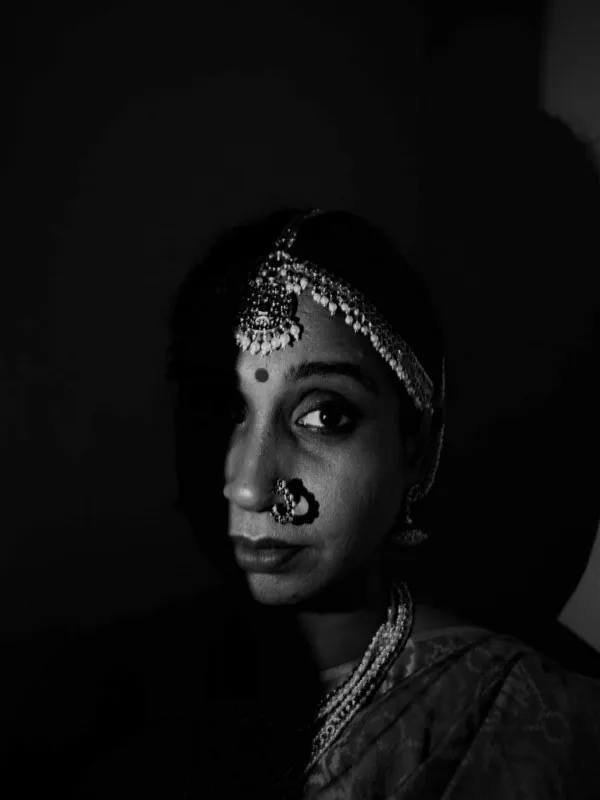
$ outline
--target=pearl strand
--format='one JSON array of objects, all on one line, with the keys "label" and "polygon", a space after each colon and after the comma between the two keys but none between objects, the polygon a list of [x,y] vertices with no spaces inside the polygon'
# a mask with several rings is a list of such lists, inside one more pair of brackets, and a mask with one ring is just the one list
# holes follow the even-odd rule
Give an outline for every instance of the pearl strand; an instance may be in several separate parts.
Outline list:
[{"label": "pearl strand", "polygon": [[311,769],[321,756],[341,734],[372,694],[389,665],[390,658],[395,649],[389,645],[382,652],[365,677],[342,705],[330,717],[314,740],[310,761],[307,770]]},{"label": "pearl strand", "polygon": [[357,667],[343,684],[330,692],[321,704],[316,718],[321,718],[329,714],[337,704],[338,706],[352,690],[367,671],[371,664],[376,647],[380,646],[385,636],[385,627],[383,624],[373,638],[365,655]]},{"label": "pearl strand", "polygon": [[363,659],[349,680],[326,697],[317,714],[317,720],[326,717],[325,721],[314,739],[309,763],[304,771],[306,775],[321,756],[341,734],[380,683],[394,656],[405,646],[412,624],[413,613],[411,596],[406,585],[402,584],[397,590],[400,597],[394,622],[387,621],[378,630],[372,640]]},{"label": "pearl strand", "polygon": [[392,592],[392,600],[388,612],[387,620],[379,627],[371,641],[367,650],[360,663],[344,683],[328,693],[320,705],[317,714],[317,719],[321,718],[330,713],[335,706],[340,704],[363,676],[371,664],[375,650],[382,645],[393,632],[396,623],[397,605],[396,598]]}]

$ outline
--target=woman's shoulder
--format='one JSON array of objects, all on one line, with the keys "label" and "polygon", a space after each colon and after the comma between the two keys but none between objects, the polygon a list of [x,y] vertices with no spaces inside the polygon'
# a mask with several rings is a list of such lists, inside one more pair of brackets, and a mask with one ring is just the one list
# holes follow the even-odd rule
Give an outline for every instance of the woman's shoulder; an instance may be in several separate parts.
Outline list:
[{"label": "woman's shoulder", "polygon": [[600,680],[593,674],[586,674],[570,667],[569,658],[556,658],[557,651],[545,652],[515,635],[476,625],[451,612],[422,613],[420,624],[412,631],[412,673],[422,669],[436,669],[439,665],[452,663],[452,672],[472,675],[480,690],[487,684],[491,691],[494,687],[515,697],[529,698],[533,703],[538,702],[548,708],[567,710],[572,717],[580,712],[588,716],[590,709],[594,709],[596,717],[600,722]]},{"label": "woman's shoulder", "polygon": [[435,606],[425,601],[417,601],[414,607],[414,618],[411,636],[414,641],[421,641],[446,635],[456,631],[483,630],[480,626],[475,625],[463,615],[456,611]]},{"label": "woman's shoulder", "polygon": [[572,759],[575,752],[585,755],[585,769],[589,770],[591,765],[590,754],[595,750],[600,753],[600,680],[565,668],[559,661],[513,635],[471,625],[465,619],[459,620],[450,615],[429,626],[423,624],[412,642],[403,663],[403,680],[396,684],[398,692],[414,693],[419,702],[433,704],[428,713],[442,717],[451,709],[460,716],[478,718],[485,708],[485,723],[498,739],[512,742],[510,747],[529,747],[535,738],[541,749],[557,747],[558,758],[568,752]]}]

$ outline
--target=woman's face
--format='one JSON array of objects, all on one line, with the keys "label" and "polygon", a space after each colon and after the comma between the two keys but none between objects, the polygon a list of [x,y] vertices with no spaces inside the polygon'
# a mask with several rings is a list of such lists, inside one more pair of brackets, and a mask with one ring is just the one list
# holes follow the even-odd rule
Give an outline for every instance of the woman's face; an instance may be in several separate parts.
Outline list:
[{"label": "woman's face", "polygon": [[[359,585],[380,571],[382,545],[399,512],[407,484],[406,461],[400,429],[400,402],[397,392],[397,378],[365,337],[357,334],[338,316],[333,317],[304,295],[299,300],[298,314],[303,331],[299,341],[264,358],[240,351],[237,364],[242,409],[236,421],[225,463],[225,495],[229,504],[229,536],[253,540],[267,538],[302,547],[286,562],[273,567],[255,566],[239,555],[244,543],[236,544],[236,553],[254,599],[273,606],[311,601],[340,585]],[[304,491],[316,501],[317,515],[302,523],[302,516],[309,506],[303,497],[297,506],[298,523],[282,525],[269,513],[275,499],[273,489],[278,478],[300,481]]]}]

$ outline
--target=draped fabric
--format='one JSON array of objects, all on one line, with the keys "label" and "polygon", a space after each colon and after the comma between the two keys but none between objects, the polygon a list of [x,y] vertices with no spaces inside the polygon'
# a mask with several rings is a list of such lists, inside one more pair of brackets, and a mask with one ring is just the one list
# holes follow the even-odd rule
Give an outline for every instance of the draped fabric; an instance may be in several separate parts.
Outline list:
[{"label": "draped fabric", "polygon": [[322,800],[460,800],[467,797],[489,800],[600,800],[600,682],[564,671],[515,639],[475,628],[457,628],[428,634],[423,640],[411,639],[372,700],[314,767],[305,786],[304,797]]},{"label": "draped fabric", "polygon": [[[511,636],[499,635],[481,628],[463,626],[436,630],[412,636],[372,698],[306,776],[302,776],[307,740],[284,729],[292,721],[290,683],[286,676],[268,678],[273,701],[280,714],[265,725],[251,723],[246,729],[233,686],[243,693],[250,690],[249,652],[231,644],[233,655],[222,658],[216,674],[206,682],[215,708],[212,717],[201,703],[186,721],[186,710],[195,706],[185,685],[183,665],[196,675],[196,661],[171,646],[169,658],[177,669],[177,679],[160,680],[191,700],[178,703],[179,711],[99,763],[75,795],[78,800],[135,798],[170,800],[217,800],[231,797],[292,798],[336,800],[600,800],[600,681],[563,670],[559,665]],[[293,786],[289,791],[274,783],[280,766],[293,774]],[[227,634],[221,649],[211,651],[227,653]],[[299,682],[290,682],[295,694],[301,689]]]}]

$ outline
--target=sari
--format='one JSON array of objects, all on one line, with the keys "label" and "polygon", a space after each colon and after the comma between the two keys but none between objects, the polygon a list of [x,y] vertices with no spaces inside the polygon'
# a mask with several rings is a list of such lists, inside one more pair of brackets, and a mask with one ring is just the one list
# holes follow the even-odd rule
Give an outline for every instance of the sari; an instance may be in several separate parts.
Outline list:
[{"label": "sari", "polygon": [[480,628],[460,626],[411,638],[369,703],[314,766],[305,784],[303,797],[324,800],[456,800],[482,798],[489,800],[600,800],[600,682],[565,670],[511,636],[499,635]]}]

